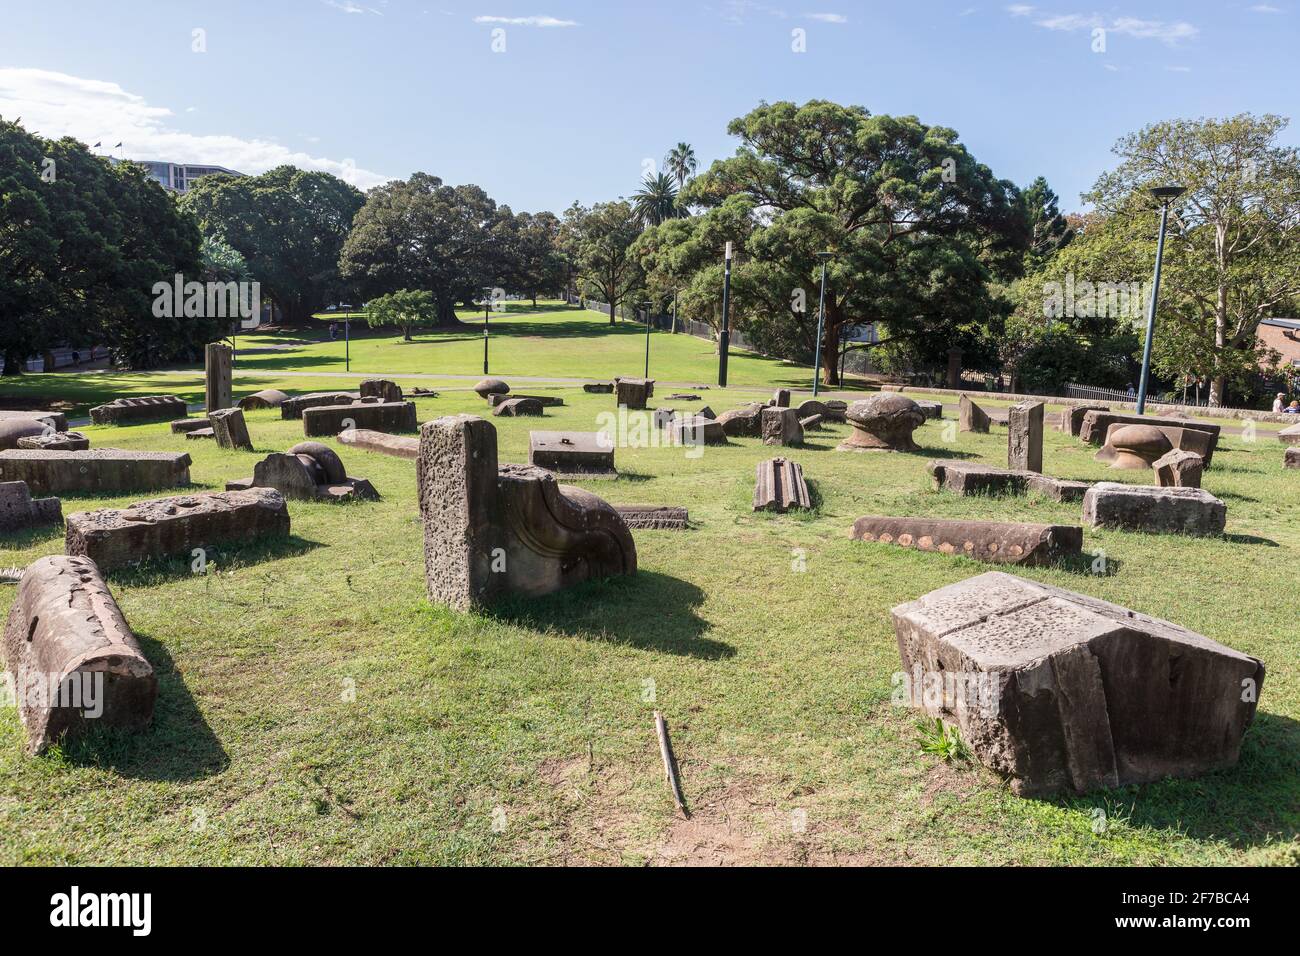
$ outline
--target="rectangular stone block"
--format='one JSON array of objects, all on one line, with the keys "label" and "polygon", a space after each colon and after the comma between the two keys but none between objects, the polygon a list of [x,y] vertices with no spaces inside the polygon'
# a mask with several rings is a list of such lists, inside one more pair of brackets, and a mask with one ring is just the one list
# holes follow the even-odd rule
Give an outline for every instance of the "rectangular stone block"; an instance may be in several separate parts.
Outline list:
[{"label": "rectangular stone block", "polygon": [[1175,449],[1155,461],[1153,467],[1156,485],[1162,487],[1185,487],[1200,488],[1204,464],[1202,456],[1191,452]]},{"label": "rectangular stone block", "polygon": [[1217,535],[1223,532],[1226,521],[1226,504],[1201,488],[1139,486],[1102,482],[1089,489],[1083,500],[1083,520],[1092,527],[1129,530],[1153,533],[1177,533],[1193,535]]},{"label": "rectangular stone block", "polygon": [[850,531],[852,539],[894,544],[919,550],[959,555],[990,563],[1025,565],[1047,565],[1081,554],[1083,529],[1077,526],[972,520],[877,516],[865,516],[856,520]]},{"label": "rectangular stone block", "polygon": [[609,435],[602,432],[576,432],[532,431],[530,435],[529,464],[564,475],[586,475],[611,476],[616,474],[614,459],[614,445]]},{"label": "rectangular stone block", "polygon": [[614,509],[623,519],[628,528],[650,530],[685,530],[688,526],[688,513],[685,507],[653,505],[613,505]]},{"label": "rectangular stone block", "polygon": [[988,433],[990,422],[988,415],[966,395],[962,394],[959,400],[959,431],[977,433]]},{"label": "rectangular stone block", "polygon": [[620,378],[615,382],[616,392],[616,404],[632,409],[646,409],[649,398],[653,395],[654,380],[625,378]]},{"label": "rectangular stone block", "polygon": [[768,406],[761,411],[762,435],[764,445],[781,446],[793,446],[802,444],[804,439],[803,429],[796,409],[780,406]]},{"label": "rectangular stone block", "polygon": [[284,400],[280,406],[281,418],[286,420],[301,419],[305,410],[310,408],[327,406],[348,405],[360,399],[359,393],[347,392],[319,392],[293,396]]},{"label": "rectangular stone block", "polygon": [[48,425],[60,433],[68,430],[67,416],[61,412],[18,410],[0,410],[0,421],[15,419],[34,419]]},{"label": "rectangular stone block", "polygon": [[419,438],[394,435],[374,430],[353,428],[344,430],[338,434],[337,439],[340,443],[366,450],[415,461],[419,456]]},{"label": "rectangular stone block", "polygon": [[1283,444],[1294,445],[1300,445],[1300,423],[1281,429],[1278,433],[1278,438]]},{"label": "rectangular stone block", "polygon": [[173,434],[183,434],[197,430],[204,429],[209,429],[212,427],[209,419],[205,417],[201,418],[186,418],[173,421],[170,424],[170,429]]},{"label": "rectangular stone block", "polygon": [[1079,436],[1085,414],[1089,411],[1110,411],[1109,406],[1097,404],[1098,405],[1066,405],[1061,414],[1058,429],[1073,436]]},{"label": "rectangular stone block", "polygon": [[254,451],[244,417],[243,410],[239,408],[224,407],[209,412],[209,419],[218,447],[237,450]]},{"label": "rectangular stone block", "polygon": [[562,397],[550,395],[532,395],[501,393],[490,393],[487,397],[490,406],[494,407],[512,399],[527,399],[538,402],[544,407],[559,407],[565,404]]},{"label": "rectangular stone block", "polygon": [[1235,765],[1243,736],[1254,715],[1265,672],[1261,661],[1171,623],[1090,597],[992,571],[933,591],[892,611],[902,668],[898,675],[908,703],[956,727],[978,760],[1007,779],[1016,794],[1038,796],[1149,783],[1170,776],[1187,776]]},{"label": "rectangular stone block", "polygon": [[222,544],[245,544],[264,537],[284,538],[290,533],[290,518],[284,496],[270,488],[252,488],[241,491],[216,492],[163,498],[135,503],[123,509],[105,509],[71,514],[67,519],[65,550],[68,555],[86,555],[105,571],[152,559],[173,556],[188,557],[194,548],[207,548]]},{"label": "rectangular stone block", "polygon": [[94,562],[84,557],[52,556],[37,560],[25,569],[8,617],[3,640],[5,667],[11,676],[29,753],[41,753],[57,741],[81,734],[93,725],[139,731],[151,723],[158,683],[153,670]]},{"label": "rectangular stone block", "polygon": [[1291,469],[1295,469],[1300,468],[1300,447],[1292,447],[1285,450],[1283,462],[1284,468]]},{"label": "rectangular stone block", "polygon": [[932,460],[928,466],[936,489],[945,489],[960,495],[1018,495],[1032,492],[1062,502],[1080,501],[1091,484],[1085,482],[1054,478],[1036,473],[999,468],[976,462],[969,462]]},{"label": "rectangular stone block", "polygon": [[753,511],[765,510],[783,513],[791,509],[811,509],[810,494],[800,464],[783,458],[776,458],[758,463],[756,471],[756,484],[753,501]]},{"label": "rectangular stone block", "polygon": [[2,481],[0,485],[0,533],[8,533],[48,524],[62,522],[61,501],[55,497],[33,499],[26,483],[22,481]]},{"label": "rectangular stone block", "polygon": [[389,380],[376,378],[364,380],[360,386],[359,393],[361,398],[376,398],[383,403],[395,403],[404,401],[402,389],[397,383]]},{"label": "rectangular stone block", "polygon": [[398,403],[378,403],[322,406],[309,408],[303,411],[304,433],[306,437],[333,436],[347,428],[356,428],[390,432],[413,432],[419,430],[415,402],[405,401]]},{"label": "rectangular stone block", "polygon": [[205,345],[205,409],[209,414],[216,410],[229,408],[234,404],[232,381],[233,359],[233,348],[221,342],[216,342]]},{"label": "rectangular stone block", "polygon": [[135,424],[146,422],[166,421],[187,415],[187,407],[184,401],[175,396],[147,396],[141,397],[119,398],[110,403],[90,408],[90,416],[94,424]]},{"label": "rectangular stone block", "polygon": [[191,457],[186,453],[131,451],[110,448],[79,451],[52,451],[17,449],[0,451],[0,481],[24,481],[34,495],[147,491],[189,485]]},{"label": "rectangular stone block", "polygon": [[1042,472],[1045,403],[1040,402],[1026,402],[1011,407],[1008,412],[1008,465],[1009,469],[1036,472]]}]

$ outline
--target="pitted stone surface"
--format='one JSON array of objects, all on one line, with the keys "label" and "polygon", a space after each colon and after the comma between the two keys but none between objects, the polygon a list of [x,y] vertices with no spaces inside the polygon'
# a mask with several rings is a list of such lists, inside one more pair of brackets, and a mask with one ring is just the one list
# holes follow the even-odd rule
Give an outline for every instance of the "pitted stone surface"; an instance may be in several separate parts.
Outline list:
[{"label": "pitted stone surface", "polygon": [[658,530],[685,530],[688,526],[688,513],[686,507],[632,504],[632,505],[613,505],[629,529]]},{"label": "pitted stone surface", "polygon": [[61,494],[67,492],[107,493],[156,490],[189,484],[190,456],[186,453],[131,451],[108,448],[80,451],[49,451],[22,449],[0,451],[0,481],[25,481],[33,495]]},{"label": "pitted stone surface", "polygon": [[1163,487],[1183,487],[1200,488],[1201,484],[1204,462],[1201,456],[1191,452],[1174,449],[1154,462],[1153,467],[1156,485]]},{"label": "pitted stone surface", "polygon": [[[1015,793],[1040,796],[1151,782],[1169,776],[1186,776],[1234,765],[1243,735],[1253,716],[1265,673],[1261,662],[1184,628],[1104,601],[992,571],[940,589],[892,610],[904,676],[917,689],[912,703],[959,728],[964,741],[984,764],[1007,777]],[[919,687],[932,677],[966,680],[978,692],[926,694]]]},{"label": "pitted stone surface", "polygon": [[804,440],[803,429],[796,409],[783,406],[771,406],[763,410],[761,414],[763,444],[774,446],[794,446],[802,444]]},{"label": "pitted stone surface", "polygon": [[30,449],[72,451],[88,450],[90,446],[89,438],[80,431],[57,432],[50,430],[41,434],[22,437],[18,439],[17,448]]},{"label": "pitted stone surface", "polygon": [[0,533],[8,533],[42,525],[62,522],[61,501],[54,497],[33,499],[25,482],[19,481],[0,482]]},{"label": "pitted stone surface", "polygon": [[110,403],[89,409],[93,424],[132,424],[144,422],[166,421],[187,415],[186,402],[175,396],[121,397]]},{"label": "pitted stone surface", "polygon": [[847,409],[846,418],[853,427],[851,435],[838,446],[838,450],[854,451],[867,450],[912,451],[919,450],[912,437],[913,431],[925,422],[925,413],[916,402],[898,393],[882,392],[861,401],[856,401]]},{"label": "pitted stone surface", "polygon": [[1081,553],[1083,532],[1081,527],[1029,523],[877,516],[865,516],[856,520],[849,533],[852,539],[894,544],[918,550],[960,555],[984,562],[1024,565],[1052,564]]}]

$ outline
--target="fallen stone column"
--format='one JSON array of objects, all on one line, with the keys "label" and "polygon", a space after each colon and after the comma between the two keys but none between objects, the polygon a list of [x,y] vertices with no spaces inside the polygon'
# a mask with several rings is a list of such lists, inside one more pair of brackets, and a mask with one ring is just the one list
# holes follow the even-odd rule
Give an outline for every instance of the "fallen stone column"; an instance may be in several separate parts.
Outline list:
[{"label": "fallen stone column", "polygon": [[1172,776],[1183,777],[1235,765],[1246,728],[1253,719],[1265,672],[1260,661],[1177,625],[1087,596],[991,571],[939,589],[892,610],[902,667],[895,680],[906,702],[958,728],[962,738],[981,762],[1006,778],[1017,795],[1039,796],[1148,783]]},{"label": "fallen stone column", "polygon": [[0,481],[0,533],[8,533],[42,525],[62,522],[61,501],[56,497],[33,499],[26,483],[21,481]]},{"label": "fallen stone column", "polygon": [[209,420],[218,446],[222,448],[247,451],[254,451],[244,417],[242,408],[225,408],[209,411]]},{"label": "fallen stone column", "polygon": [[777,458],[757,463],[753,511],[765,510],[783,513],[791,509],[811,509],[811,497],[799,463],[782,458]]},{"label": "fallen stone column", "polygon": [[662,530],[685,530],[688,526],[688,511],[683,506],[635,505],[613,505],[629,529]]},{"label": "fallen stone column", "polygon": [[335,437],[340,443],[365,450],[416,461],[419,455],[419,439],[407,436],[400,436],[374,430],[356,428],[343,430]]},{"label": "fallen stone column", "polygon": [[551,473],[533,466],[498,465],[495,427],[488,421],[471,415],[439,418],[422,426],[417,473],[420,507],[424,528],[427,591],[431,601],[461,611],[490,604],[506,594],[541,596],[588,580],[636,572],[636,547],[624,521],[610,505],[588,491],[558,484]]},{"label": "fallen stone column", "polygon": [[263,537],[287,538],[290,530],[290,518],[284,497],[277,491],[266,487],[246,490],[161,498],[137,503],[123,509],[103,509],[73,514],[67,517],[65,550],[67,554],[88,556],[105,571],[150,559],[179,555],[188,556],[194,548],[205,548],[219,544],[244,544]]},{"label": "fallen stone column", "polygon": [[18,710],[26,735],[28,753],[41,753],[63,736],[77,736],[93,725],[141,731],[151,722],[157,691],[156,676],[94,562],[84,557],[52,556],[36,560],[23,573],[6,625],[3,646],[6,667],[13,678]]},{"label": "fallen stone column", "polygon": [[0,481],[25,481],[34,495],[147,491],[188,485],[191,460],[187,453],[130,451],[110,448],[79,451],[50,451],[19,449],[0,451]]},{"label": "fallen stone column", "polygon": [[90,408],[90,416],[93,424],[133,424],[147,422],[165,421],[188,415],[186,402],[175,396],[147,396],[143,397],[119,398],[110,403]]},{"label": "fallen stone column", "polygon": [[1217,535],[1223,533],[1226,522],[1226,504],[1201,488],[1137,486],[1103,482],[1090,488],[1083,500],[1083,519],[1093,527],[1160,533],[1177,533],[1193,535]]},{"label": "fallen stone column", "polygon": [[411,432],[419,430],[415,402],[405,401],[400,403],[380,403],[321,406],[306,409],[302,414],[305,437],[332,436],[349,427],[391,432]]},{"label": "fallen stone column", "polygon": [[850,537],[856,540],[890,543],[919,550],[961,555],[984,562],[1024,565],[1047,565],[1081,554],[1083,529],[1075,526],[954,519],[936,519],[878,516],[866,516],[856,520],[850,531]]}]

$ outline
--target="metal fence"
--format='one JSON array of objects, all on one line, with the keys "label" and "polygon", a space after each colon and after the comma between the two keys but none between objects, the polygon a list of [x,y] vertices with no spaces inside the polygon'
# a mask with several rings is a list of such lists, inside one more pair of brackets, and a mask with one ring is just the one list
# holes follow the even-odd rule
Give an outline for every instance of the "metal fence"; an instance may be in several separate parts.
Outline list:
[{"label": "metal fence", "polygon": [[[677,322],[677,332],[716,342],[718,337],[713,327],[706,323],[684,318],[679,315]],[[621,305],[616,310],[616,319],[642,324],[646,323],[643,311]],[[743,333],[733,329],[730,333],[730,346],[737,349],[764,354],[752,345]],[[652,328],[668,331],[672,330],[673,322],[671,315],[657,314],[650,317]],[[609,304],[588,298],[583,300],[586,308],[609,315],[610,309]]]}]

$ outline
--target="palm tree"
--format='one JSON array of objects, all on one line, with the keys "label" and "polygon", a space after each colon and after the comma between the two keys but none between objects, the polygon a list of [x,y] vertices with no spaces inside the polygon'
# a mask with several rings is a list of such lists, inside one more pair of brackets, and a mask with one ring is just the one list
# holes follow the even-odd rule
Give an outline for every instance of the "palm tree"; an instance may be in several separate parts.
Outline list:
[{"label": "palm tree", "polygon": [[644,226],[655,226],[677,216],[677,188],[672,178],[664,173],[648,174],[642,182],[642,188],[633,195],[633,205],[637,216]]},{"label": "palm tree", "polygon": [[684,142],[680,142],[669,153],[665,160],[665,165],[676,180],[678,190],[684,187],[686,180],[693,176],[699,166],[692,146]]}]

